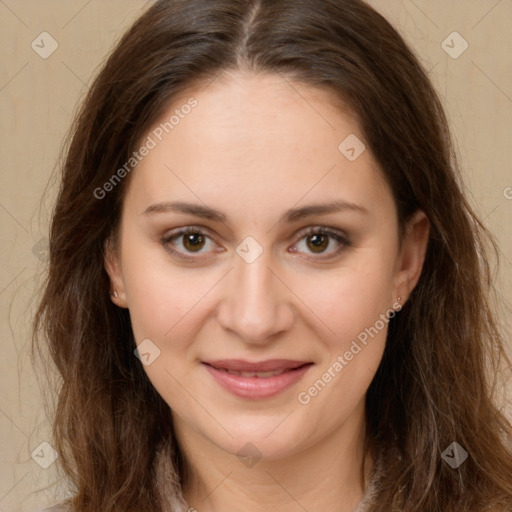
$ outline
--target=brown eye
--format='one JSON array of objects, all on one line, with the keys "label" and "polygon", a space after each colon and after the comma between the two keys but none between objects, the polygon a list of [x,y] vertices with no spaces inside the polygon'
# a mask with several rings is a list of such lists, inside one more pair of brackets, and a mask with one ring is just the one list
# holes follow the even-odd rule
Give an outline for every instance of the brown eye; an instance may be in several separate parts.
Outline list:
[{"label": "brown eye", "polygon": [[[324,258],[324,259],[334,257],[338,255],[345,249],[351,246],[350,242],[345,233],[334,231],[330,228],[322,227],[310,228],[302,233],[302,237],[292,250],[292,252],[304,252],[310,255],[318,255],[317,260]],[[302,244],[306,247],[301,247]]]},{"label": "brown eye", "polygon": [[310,249],[314,252],[324,252],[327,247],[328,247],[329,243],[329,237],[322,234],[314,234],[307,237],[308,240],[307,244]]},{"label": "brown eye", "polygon": [[198,251],[204,247],[205,240],[204,236],[200,233],[187,233],[179,236],[183,236],[183,246],[187,251],[194,252]]},{"label": "brown eye", "polygon": [[215,248],[215,244],[209,235],[205,234],[202,230],[191,226],[174,232],[165,236],[160,240],[165,249],[175,256],[185,259],[190,259],[194,258],[198,255],[209,252],[214,252]]}]

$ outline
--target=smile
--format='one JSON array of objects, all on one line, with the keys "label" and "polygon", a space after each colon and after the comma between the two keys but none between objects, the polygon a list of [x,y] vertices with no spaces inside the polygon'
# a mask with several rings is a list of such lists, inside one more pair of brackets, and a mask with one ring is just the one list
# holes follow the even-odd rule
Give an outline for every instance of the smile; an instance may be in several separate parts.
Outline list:
[{"label": "smile", "polygon": [[240,360],[223,360],[201,363],[221,388],[238,397],[249,399],[263,399],[275,396],[299,381],[313,364],[312,362],[281,360],[271,360],[253,363]]}]

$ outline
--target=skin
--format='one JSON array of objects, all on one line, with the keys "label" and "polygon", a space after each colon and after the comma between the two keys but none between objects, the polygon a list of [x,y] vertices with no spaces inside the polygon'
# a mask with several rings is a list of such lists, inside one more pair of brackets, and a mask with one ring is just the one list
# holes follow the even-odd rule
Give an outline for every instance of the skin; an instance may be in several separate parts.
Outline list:
[{"label": "skin", "polygon": [[[137,345],[149,337],[161,352],[152,364],[144,367],[151,382],[172,410],[178,441],[193,470],[193,481],[183,490],[188,503],[200,512],[233,510],[245,512],[323,510],[352,511],[364,493],[361,475],[366,391],[382,359],[388,324],[306,405],[296,397],[315,383],[360,334],[401,299],[402,306],[419,279],[430,229],[425,215],[418,211],[407,227],[403,242],[399,242],[396,208],[391,194],[368,148],[352,163],[337,148],[350,133],[364,139],[356,119],[328,92],[273,75],[232,72],[174,98],[162,121],[193,96],[199,103],[133,170],[124,200],[118,247],[108,243],[105,264],[117,297],[111,298],[119,307],[128,308]],[[314,362],[302,380],[275,397],[253,400],[236,397],[219,387],[200,361],[234,357],[253,361],[280,358]],[[153,203],[180,200],[222,210],[228,218],[222,222],[176,212],[142,213]],[[288,209],[337,200],[349,201],[365,209],[313,215],[291,223],[278,221]],[[164,245],[161,238],[186,226],[200,226],[206,237],[196,250],[181,235]],[[303,230],[324,226],[347,236],[348,246],[328,237],[318,250]],[[248,235],[254,238],[264,251],[253,263],[247,263],[235,250]],[[236,455],[250,441],[262,457],[249,468]],[[190,256],[186,261],[167,252],[169,246]],[[367,475],[372,466],[371,456],[366,457]]]}]

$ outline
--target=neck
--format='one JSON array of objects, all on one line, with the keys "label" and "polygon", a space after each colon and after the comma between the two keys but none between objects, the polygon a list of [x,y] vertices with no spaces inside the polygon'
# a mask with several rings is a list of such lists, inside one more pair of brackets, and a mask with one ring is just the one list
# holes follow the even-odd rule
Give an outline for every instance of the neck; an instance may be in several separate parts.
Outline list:
[{"label": "neck", "polygon": [[330,510],[338,512],[353,512],[364,495],[364,479],[368,479],[373,466],[372,456],[368,453],[364,461],[365,474],[363,480],[364,401],[362,402],[344,424],[335,428],[330,434],[318,442],[299,450],[290,449],[284,457],[264,457],[253,464],[244,464],[236,454],[230,453],[200,434],[192,430],[177,417],[174,418],[176,437],[181,450],[187,460],[191,474],[183,489],[183,495],[188,505],[199,512],[224,512],[232,509],[235,503],[237,510],[248,512],[266,512],[271,509],[287,512],[297,512],[303,510]]}]

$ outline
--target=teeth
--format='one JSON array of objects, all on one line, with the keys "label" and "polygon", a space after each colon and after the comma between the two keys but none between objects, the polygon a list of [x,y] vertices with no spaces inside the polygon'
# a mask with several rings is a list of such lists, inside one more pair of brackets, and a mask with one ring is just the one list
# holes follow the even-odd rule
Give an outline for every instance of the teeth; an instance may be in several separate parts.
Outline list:
[{"label": "teeth", "polygon": [[245,377],[253,377],[266,378],[282,374],[282,373],[286,370],[282,369],[281,370],[262,372],[248,372],[232,370],[223,370],[233,375],[235,375]]}]

